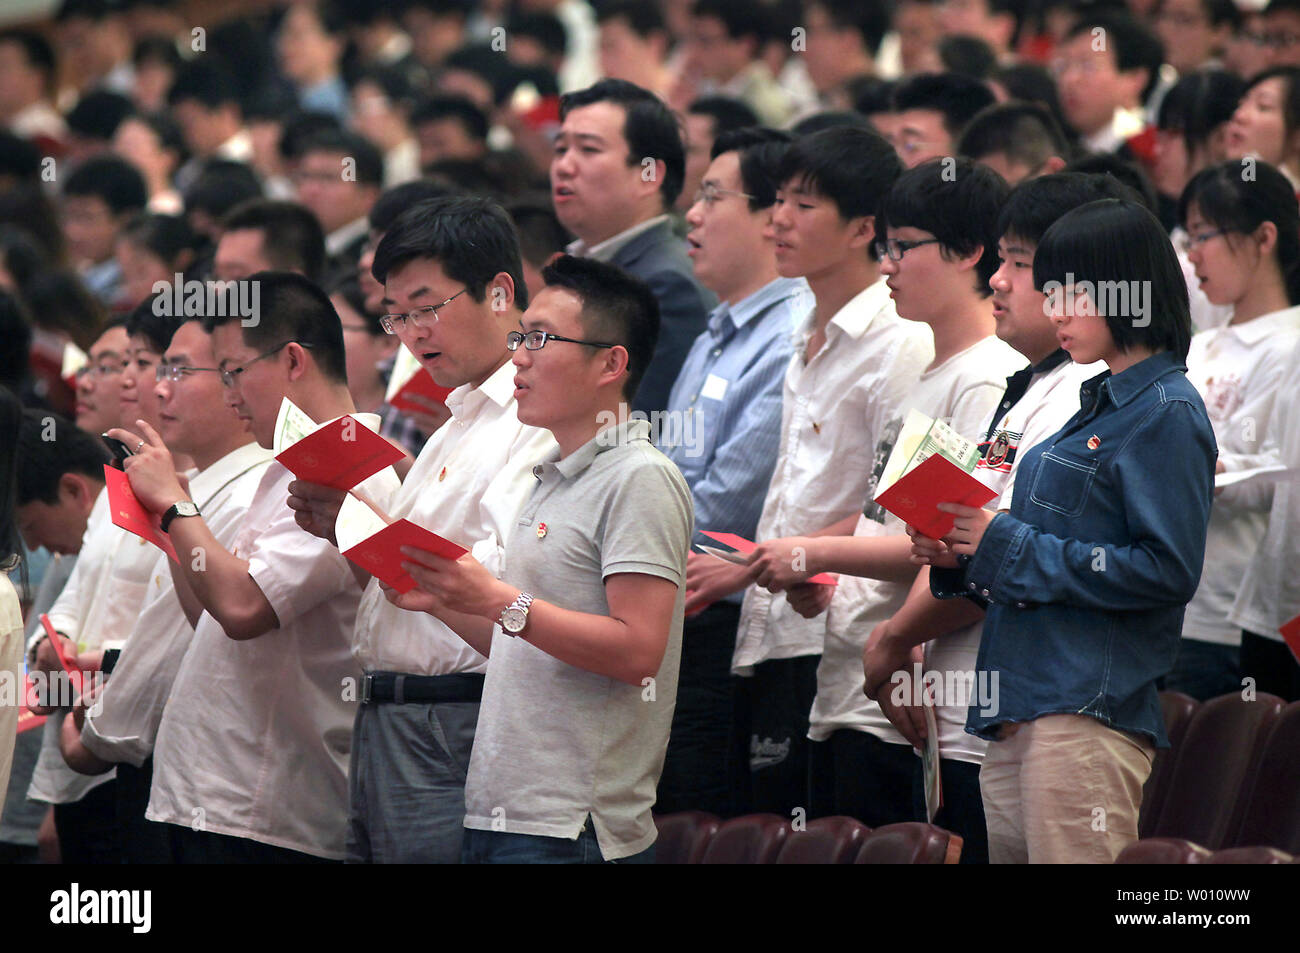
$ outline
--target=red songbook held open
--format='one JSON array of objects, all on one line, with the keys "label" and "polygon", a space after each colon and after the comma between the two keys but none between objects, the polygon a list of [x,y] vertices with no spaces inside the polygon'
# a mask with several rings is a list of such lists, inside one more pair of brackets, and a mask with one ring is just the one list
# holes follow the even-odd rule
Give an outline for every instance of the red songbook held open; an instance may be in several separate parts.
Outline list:
[{"label": "red songbook held open", "polygon": [[335,533],[341,553],[371,575],[400,593],[409,592],[415,585],[414,579],[400,567],[407,558],[399,551],[403,545],[425,550],[447,559],[456,559],[468,552],[465,548],[405,519],[392,519],[362,495],[349,495],[344,501],[336,520]]},{"label": "red songbook held open", "polygon": [[427,398],[437,403],[443,403],[453,389],[440,386],[407,348],[403,345],[398,350],[384,401],[399,410],[428,414],[429,408],[409,399],[412,394]]},{"label": "red songbook held open", "polygon": [[147,511],[136,497],[126,473],[106,464],[104,472],[112,523],[152,543],[164,552],[174,562],[180,562],[169,537],[160,529],[161,518]]},{"label": "red songbook held open", "polygon": [[951,532],[955,517],[936,508],[939,503],[953,503],[979,508],[998,495],[972,475],[980,456],[977,445],[957,433],[940,420],[935,420],[912,409],[908,414],[877,486],[874,501],[930,538],[939,539]]},{"label": "red songbook held open", "polygon": [[403,451],[350,415],[346,415],[318,427],[298,408],[285,398],[276,429],[275,447],[277,451],[276,460],[304,481],[346,491],[406,456]]}]

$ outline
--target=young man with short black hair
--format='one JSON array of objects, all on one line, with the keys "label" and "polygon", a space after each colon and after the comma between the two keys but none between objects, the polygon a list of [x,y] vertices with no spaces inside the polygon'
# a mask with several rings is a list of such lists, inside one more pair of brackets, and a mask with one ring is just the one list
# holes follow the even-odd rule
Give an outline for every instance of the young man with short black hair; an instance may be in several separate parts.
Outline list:
[{"label": "young man with short black hair", "polygon": [[115,156],[102,156],[89,159],[74,168],[63,184],[63,220],[70,258],[88,287],[106,307],[115,307],[121,289],[122,271],[113,253],[117,236],[133,215],[144,210],[148,197],[144,179],[134,166]]},{"label": "young man with short black hair", "polygon": [[221,220],[221,233],[212,262],[217,281],[228,281],[246,278],[255,272],[272,270],[296,272],[313,281],[319,280],[325,264],[325,240],[320,224],[308,208],[298,203],[258,198],[243,202],[229,211]]},{"label": "young man with short black hair", "polygon": [[578,238],[568,248],[569,253],[609,262],[646,281],[657,298],[661,319],[658,346],[639,390],[630,396],[631,408],[649,412],[662,409],[690,345],[704,329],[708,310],[717,303],[712,294],[697,285],[680,239],[674,236],[669,214],[684,184],[684,148],[675,116],[660,99],[648,91],[623,80],[603,80],[590,88],[560,97],[561,126],[550,171],[553,201],[558,219]]},{"label": "young man with short black hair", "polygon": [[957,145],[957,153],[989,167],[1014,187],[1032,176],[1061,172],[1071,152],[1063,133],[1049,111],[1039,103],[1006,102],[989,106],[976,114],[964,131]]},{"label": "young man with short black hair", "polygon": [[995,103],[993,95],[984,83],[955,73],[933,73],[914,76],[902,81],[893,93],[893,141],[906,168],[912,168],[931,158],[957,156],[957,143],[966,126],[979,111]]},{"label": "young man with short black hair", "polygon": [[656,829],[651,814],[672,718],[681,645],[686,559],[692,531],[691,493],[677,468],[649,442],[646,421],[620,421],[620,412],[651,361],[657,329],[657,303],[646,284],[605,263],[563,256],[543,271],[546,283],[510,338],[520,418],[553,433],[559,449],[534,467],[536,483],[507,544],[503,579],[497,579],[468,554],[455,562],[405,548],[419,591],[389,595],[396,603],[432,612],[491,660],[466,790],[466,862],[652,862]]}]

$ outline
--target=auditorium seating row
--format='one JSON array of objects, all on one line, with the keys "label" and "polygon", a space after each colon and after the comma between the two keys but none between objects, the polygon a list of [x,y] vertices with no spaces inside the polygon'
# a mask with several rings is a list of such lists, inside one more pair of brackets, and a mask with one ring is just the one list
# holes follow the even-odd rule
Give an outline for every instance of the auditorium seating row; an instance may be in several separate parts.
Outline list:
[{"label": "auditorium seating row", "polygon": [[[1172,748],[1158,751],[1144,793],[1139,832],[1142,839],[1119,856],[1118,863],[1300,863],[1300,797],[1300,701],[1287,705],[1276,696],[1231,694],[1200,703],[1181,693],[1163,692],[1160,699]],[[791,819],[765,813],[722,820],[710,814],[689,811],[655,817],[659,830],[658,863],[956,863],[961,853],[961,837],[933,825],[911,822],[872,829],[850,817],[829,817],[809,821],[801,831]]]}]

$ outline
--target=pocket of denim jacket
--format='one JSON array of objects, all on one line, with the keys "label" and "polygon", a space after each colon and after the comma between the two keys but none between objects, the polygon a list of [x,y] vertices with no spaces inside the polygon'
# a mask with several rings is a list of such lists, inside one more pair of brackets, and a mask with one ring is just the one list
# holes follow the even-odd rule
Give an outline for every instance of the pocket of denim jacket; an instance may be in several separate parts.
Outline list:
[{"label": "pocket of denim jacket", "polygon": [[1097,464],[1071,460],[1047,451],[1042,455],[1031,491],[1031,501],[1052,511],[1067,516],[1077,516],[1083,511],[1097,468]]}]

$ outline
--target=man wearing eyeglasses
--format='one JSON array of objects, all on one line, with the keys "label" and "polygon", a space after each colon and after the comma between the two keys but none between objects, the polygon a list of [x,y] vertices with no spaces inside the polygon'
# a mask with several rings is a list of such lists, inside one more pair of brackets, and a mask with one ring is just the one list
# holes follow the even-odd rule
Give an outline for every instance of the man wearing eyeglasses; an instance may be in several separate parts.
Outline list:
[{"label": "man wearing eyeglasses", "polygon": [[[496,203],[476,198],[443,198],[416,204],[391,223],[374,253],[373,274],[383,285],[384,330],[397,336],[439,385],[455,388],[445,401],[452,418],[434,433],[385,508],[393,518],[403,517],[466,547],[491,573],[500,573],[505,544],[534,480],[530,468],[556,446],[548,431],[519,423],[506,335],[517,330],[527,297],[517,240],[509,218]],[[347,857],[350,862],[400,863],[459,862],[464,831],[465,784],[488,660],[436,618],[390,605],[377,581],[353,567],[365,587],[352,639],[352,652],[365,673],[354,730]],[[290,502],[304,528],[332,542],[341,493],[297,481]]]},{"label": "man wearing eyeglasses", "polygon": [[123,321],[118,321],[103,331],[91,347],[86,365],[77,372],[76,401],[76,422],[78,427],[97,436],[120,423],[120,406],[121,376],[129,340]]},{"label": "man wearing eyeglasses", "polygon": [[[62,724],[61,749],[68,764],[82,774],[101,774],[116,765],[117,817],[125,862],[164,863],[171,859],[168,828],[145,819],[152,782],[154,741],[177,670],[193,635],[200,607],[191,601],[187,610],[180,600],[175,578],[181,569],[151,546],[153,561],[140,612],[111,676],[88,713],[83,706]],[[222,546],[231,546],[272,456],[253,441],[246,428],[225,406],[211,341],[198,320],[189,320],[178,328],[157,368],[154,389],[159,399],[159,432],[170,451],[191,456],[196,469],[188,472],[187,486],[207,525]],[[195,559],[196,553],[182,553],[184,559]]]},{"label": "man wearing eyeglasses", "polygon": [[[135,450],[125,467],[138,500],[159,517],[181,559],[174,576],[178,594],[196,627],[158,726],[148,819],[166,823],[175,862],[304,862],[343,859],[347,800],[347,766],[355,699],[346,687],[358,678],[348,645],[360,591],[345,559],[332,546],[303,532],[285,501],[292,474],[276,461],[267,466],[231,548],[224,547],[174,472],[171,454],[157,430],[145,425],[140,433],[112,432]],[[276,419],[285,396],[319,423],[355,412],[347,383],[340,320],[323,291],[302,276],[283,272],[259,272],[247,279],[259,283],[261,311],[246,327],[231,306],[203,319],[212,336],[213,364],[186,364],[193,370],[164,372],[220,377],[225,403],[263,448],[273,447]],[[363,425],[377,427],[375,415],[354,414]],[[383,483],[383,472],[362,485],[369,489]]]},{"label": "man wearing eyeglasses", "polygon": [[[698,280],[722,300],[710,315],[707,330],[696,339],[670,395],[667,411],[678,419],[677,434],[693,433],[693,439],[659,444],[691,486],[698,544],[713,543],[700,530],[727,532],[753,539],[779,448],[783,378],[792,354],[792,333],[815,304],[804,278],[781,277],[777,272],[770,223],[778,166],[791,137],[777,131],[750,129],[723,133],[714,143],[712,161],[702,177],[702,185],[686,215],[688,251]],[[726,817],[744,811],[734,803],[729,775],[747,769],[730,751],[734,691],[730,669],[741,602],[740,593],[730,593],[686,619],[677,706],[658,797],[657,811],[704,810]],[[718,563],[716,557],[692,552],[687,565]]]},{"label": "man wearing eyeglasses", "polygon": [[475,863],[563,863],[652,862],[656,828],[651,815],[674,708],[682,631],[685,569],[693,522],[689,487],[673,463],[651,445],[646,421],[615,422],[650,361],[658,328],[658,307],[648,285],[605,263],[563,255],[542,272],[546,284],[509,338],[519,419],[552,432],[559,447],[535,462],[532,491],[507,542],[501,579],[468,554],[454,561],[404,547],[418,591],[387,594],[396,604],[433,613],[490,661],[466,788],[465,861]]}]

